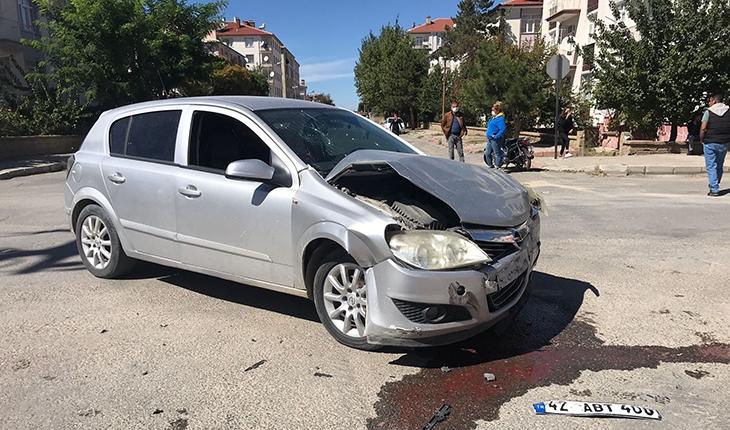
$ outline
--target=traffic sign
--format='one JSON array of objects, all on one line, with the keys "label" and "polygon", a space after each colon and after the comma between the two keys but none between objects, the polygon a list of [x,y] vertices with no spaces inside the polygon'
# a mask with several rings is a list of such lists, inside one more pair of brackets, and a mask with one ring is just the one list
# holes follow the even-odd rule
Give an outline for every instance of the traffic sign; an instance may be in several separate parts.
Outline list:
[{"label": "traffic sign", "polygon": [[550,58],[547,64],[547,72],[550,77],[555,80],[562,79],[566,77],[570,70],[570,63],[567,57],[561,54],[556,54]]}]

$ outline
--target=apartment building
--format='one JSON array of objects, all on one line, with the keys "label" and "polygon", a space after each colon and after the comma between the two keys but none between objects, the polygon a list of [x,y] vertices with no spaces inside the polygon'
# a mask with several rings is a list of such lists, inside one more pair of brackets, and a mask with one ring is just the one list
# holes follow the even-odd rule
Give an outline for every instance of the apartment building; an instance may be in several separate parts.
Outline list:
[{"label": "apartment building", "polygon": [[[429,54],[432,54],[443,45],[442,36],[446,28],[453,28],[454,24],[452,18],[439,18],[432,20],[430,16],[426,16],[426,23],[416,26],[414,22],[412,29],[407,29],[407,33],[412,37],[415,48],[428,50]],[[437,64],[444,66],[449,70],[454,71],[458,69],[459,61],[446,60],[440,56],[438,59],[433,59],[429,62],[432,68]]]},{"label": "apartment building", "polygon": [[506,33],[511,42],[518,44],[521,47],[527,47],[532,45],[541,35],[543,8],[543,0],[510,0],[502,3],[498,6],[503,12],[507,26]]},{"label": "apartment building", "polygon": [[27,71],[33,70],[44,58],[43,54],[21,43],[21,39],[41,39],[41,30],[36,23],[40,16],[37,6],[32,0],[0,0],[0,76],[5,76],[8,72],[5,66],[9,66],[10,72],[17,74],[16,68],[11,66],[11,56]]},{"label": "apartment building", "polygon": [[[587,62],[584,57],[578,54],[577,45],[584,52],[595,50],[595,42],[590,35],[596,30],[592,20],[600,20],[610,24],[616,22],[610,7],[610,0],[545,0],[543,7],[543,16],[542,35],[550,42],[562,46],[561,52],[569,58],[571,67],[568,77],[572,85],[573,91],[579,92],[585,83],[592,79],[592,65]],[[626,8],[626,0],[616,1],[620,14],[618,21],[623,23],[630,29],[635,28],[635,24],[628,16]]]},{"label": "apartment building", "polygon": [[274,34],[265,30],[265,24],[256,27],[255,22],[250,20],[242,21],[236,16],[233,21],[222,23],[220,27],[214,31],[212,37],[220,41],[229,48],[242,56],[246,68],[259,69],[269,78],[270,90],[269,96],[277,97],[300,98],[301,90],[299,82],[299,65],[294,56]]}]

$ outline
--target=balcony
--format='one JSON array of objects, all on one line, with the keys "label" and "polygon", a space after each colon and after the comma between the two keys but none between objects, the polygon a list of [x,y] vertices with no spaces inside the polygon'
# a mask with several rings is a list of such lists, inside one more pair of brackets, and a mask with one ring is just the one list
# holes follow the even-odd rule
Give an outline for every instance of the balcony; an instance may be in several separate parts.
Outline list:
[{"label": "balcony", "polygon": [[548,3],[548,16],[545,21],[552,22],[561,22],[570,19],[579,15],[581,11],[582,3],[580,0],[553,0]]},{"label": "balcony", "polygon": [[519,45],[521,47],[529,47],[533,45],[539,36],[538,34],[522,34],[521,36],[520,34]]}]

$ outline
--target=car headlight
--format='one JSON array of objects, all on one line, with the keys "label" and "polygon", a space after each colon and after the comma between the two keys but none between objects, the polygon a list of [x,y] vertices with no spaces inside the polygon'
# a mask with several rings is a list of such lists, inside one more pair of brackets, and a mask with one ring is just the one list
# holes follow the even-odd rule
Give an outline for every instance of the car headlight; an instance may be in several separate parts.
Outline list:
[{"label": "car headlight", "polygon": [[405,263],[421,269],[434,270],[450,269],[486,263],[491,261],[490,257],[475,244],[457,233],[445,231],[414,230],[396,233],[389,238],[389,245],[395,257]]}]

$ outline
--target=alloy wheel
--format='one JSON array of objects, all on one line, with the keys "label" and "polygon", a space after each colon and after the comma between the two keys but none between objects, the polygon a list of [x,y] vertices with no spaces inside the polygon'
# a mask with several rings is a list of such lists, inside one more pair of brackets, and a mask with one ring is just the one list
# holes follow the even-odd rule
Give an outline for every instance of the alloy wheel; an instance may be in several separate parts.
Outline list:
[{"label": "alloy wheel", "polygon": [[112,256],[112,243],[109,231],[101,218],[95,215],[90,215],[84,219],[81,229],[81,242],[84,256],[91,265],[97,269],[104,269],[108,266]]},{"label": "alloy wheel", "polygon": [[363,270],[355,263],[341,263],[334,266],[328,273],[323,284],[324,307],[331,322],[344,335],[354,338],[361,338],[365,336],[365,330],[367,311],[367,294]]}]

